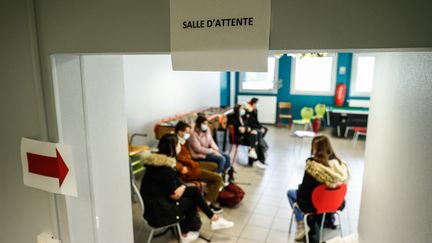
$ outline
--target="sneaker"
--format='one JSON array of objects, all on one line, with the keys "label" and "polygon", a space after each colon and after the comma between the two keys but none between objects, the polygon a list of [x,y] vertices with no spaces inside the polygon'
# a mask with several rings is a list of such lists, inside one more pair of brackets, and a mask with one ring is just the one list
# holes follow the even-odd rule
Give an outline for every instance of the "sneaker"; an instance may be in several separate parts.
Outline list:
[{"label": "sneaker", "polygon": [[295,236],[295,241],[302,242],[303,242],[303,241],[305,237],[305,233],[306,235],[304,224],[297,224],[297,228]]},{"label": "sneaker", "polygon": [[199,232],[193,231],[189,231],[186,235],[186,236],[181,235],[181,242],[184,243],[189,243],[199,238]]},{"label": "sneaker", "polygon": [[257,161],[253,163],[253,167],[261,169],[266,169],[267,167],[267,165],[259,161]]},{"label": "sneaker", "polygon": [[257,154],[255,150],[256,149],[251,149],[248,154],[248,158],[249,157],[253,159],[257,159],[258,157],[257,158]]},{"label": "sneaker", "polygon": [[211,222],[211,230],[215,231],[216,230],[225,229],[230,228],[234,226],[234,222],[223,219],[225,218],[219,217],[218,220],[214,221]]},{"label": "sneaker", "polygon": [[212,212],[216,214],[219,214],[223,212],[223,209],[222,208],[215,205],[214,204],[210,204],[209,206]]}]

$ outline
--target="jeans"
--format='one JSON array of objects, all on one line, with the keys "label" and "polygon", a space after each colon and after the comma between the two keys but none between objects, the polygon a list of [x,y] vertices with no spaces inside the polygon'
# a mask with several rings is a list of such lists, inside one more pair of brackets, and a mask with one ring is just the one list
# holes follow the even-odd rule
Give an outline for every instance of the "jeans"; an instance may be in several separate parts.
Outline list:
[{"label": "jeans", "polygon": [[218,166],[218,170],[217,168],[218,173],[222,173],[221,174],[225,172],[227,168],[229,168],[231,164],[229,155],[221,152],[221,154],[222,155],[210,153],[212,154],[207,154],[205,158],[200,161],[204,161],[212,162],[216,163]]},{"label": "jeans", "polygon": [[[291,203],[290,204],[292,208],[295,202],[296,204],[297,198],[297,190],[288,190],[287,195],[289,203]],[[294,210],[293,208],[296,218],[297,221],[303,221],[303,215],[301,211],[297,208],[295,208]]]}]

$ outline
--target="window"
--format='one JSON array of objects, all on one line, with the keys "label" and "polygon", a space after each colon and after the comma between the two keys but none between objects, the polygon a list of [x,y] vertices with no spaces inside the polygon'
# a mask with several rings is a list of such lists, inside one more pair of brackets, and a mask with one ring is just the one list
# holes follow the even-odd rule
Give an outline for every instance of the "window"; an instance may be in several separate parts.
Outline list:
[{"label": "window", "polygon": [[353,54],[352,76],[350,90],[350,96],[369,96],[372,90],[374,76],[375,56],[372,54]]},{"label": "window", "polygon": [[240,77],[239,88],[240,92],[268,93],[277,93],[278,67],[278,59],[275,57],[268,57],[268,72],[248,72],[240,73]]},{"label": "window", "polygon": [[329,54],[323,57],[311,57],[293,58],[291,68],[291,94],[304,95],[319,95],[330,96],[334,95],[337,58],[335,53]]}]

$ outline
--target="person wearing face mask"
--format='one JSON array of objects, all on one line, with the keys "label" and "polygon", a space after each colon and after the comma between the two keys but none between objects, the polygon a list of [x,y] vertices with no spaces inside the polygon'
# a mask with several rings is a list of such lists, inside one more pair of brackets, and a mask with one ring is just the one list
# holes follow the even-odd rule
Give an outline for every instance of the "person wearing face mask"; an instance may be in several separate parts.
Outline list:
[{"label": "person wearing face mask", "polygon": [[181,145],[181,149],[177,155],[177,163],[176,161],[177,174],[179,175],[180,179],[186,182],[199,180],[207,183],[207,189],[208,191],[205,197],[206,201],[209,202],[210,209],[215,213],[222,213],[223,209],[219,207],[217,203],[217,199],[219,194],[219,190],[222,185],[222,178],[217,172],[217,164],[210,162],[206,162],[204,161],[199,163],[193,160],[190,153],[189,149],[186,143],[190,136],[191,129],[190,125],[183,121],[179,121],[175,127],[175,134],[178,136],[179,142]]},{"label": "person wearing face mask", "polygon": [[202,224],[198,216],[197,207],[210,219],[210,230],[217,230],[229,228],[235,226],[233,222],[224,219],[213,212],[212,211],[196,187],[186,187],[178,178],[175,170],[176,162],[175,158],[181,147],[176,134],[166,134],[160,140],[158,146],[158,153],[143,154],[141,158],[146,169],[141,185],[140,193],[143,199],[145,207],[144,217],[151,226],[156,227],[160,227],[175,223],[180,222],[182,242],[191,242],[199,237],[199,230]]},{"label": "person wearing face mask", "polygon": [[249,146],[249,166],[253,166],[262,169],[266,169],[265,159],[265,155],[263,149],[259,145],[258,141],[260,137],[258,131],[252,128],[247,120],[244,119],[246,112],[244,108],[240,105],[236,105],[233,110],[232,114],[229,118],[229,123],[233,125],[234,129],[234,136],[237,143],[243,145]]},{"label": "person wearing face mask", "polygon": [[224,176],[222,177],[225,181],[224,174],[231,165],[230,160],[230,156],[220,151],[212,136],[208,127],[208,121],[206,117],[202,116],[198,116],[195,122],[195,126],[187,143],[193,159],[199,161],[207,161],[212,162],[217,164],[218,168],[218,173]]},{"label": "person wearing face mask", "polygon": [[261,135],[264,138],[268,130],[268,128],[264,126],[259,122],[258,117],[258,110],[257,108],[258,98],[253,97],[249,102],[245,103],[245,107],[246,111],[245,117],[248,119],[250,124],[252,128],[258,130]]}]

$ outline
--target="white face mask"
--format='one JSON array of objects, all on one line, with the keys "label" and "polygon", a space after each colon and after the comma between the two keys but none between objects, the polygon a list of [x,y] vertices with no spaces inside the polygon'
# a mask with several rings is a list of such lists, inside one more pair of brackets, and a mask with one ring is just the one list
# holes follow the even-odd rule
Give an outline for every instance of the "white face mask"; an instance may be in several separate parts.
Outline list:
[{"label": "white face mask", "polygon": [[202,124],[201,125],[201,130],[204,132],[206,132],[208,128],[208,125]]},{"label": "white face mask", "polygon": [[189,139],[190,137],[190,133],[184,133],[184,137],[183,138],[185,141]]},{"label": "white face mask", "polygon": [[240,116],[244,116],[246,113],[247,112],[243,109],[241,109],[240,112]]},{"label": "white face mask", "polygon": [[185,138],[183,138],[179,136],[177,136],[180,144],[183,145],[187,142],[186,141]]},{"label": "white face mask", "polygon": [[177,144],[176,149],[176,155],[177,155],[181,152],[181,148],[180,144],[181,143]]}]

